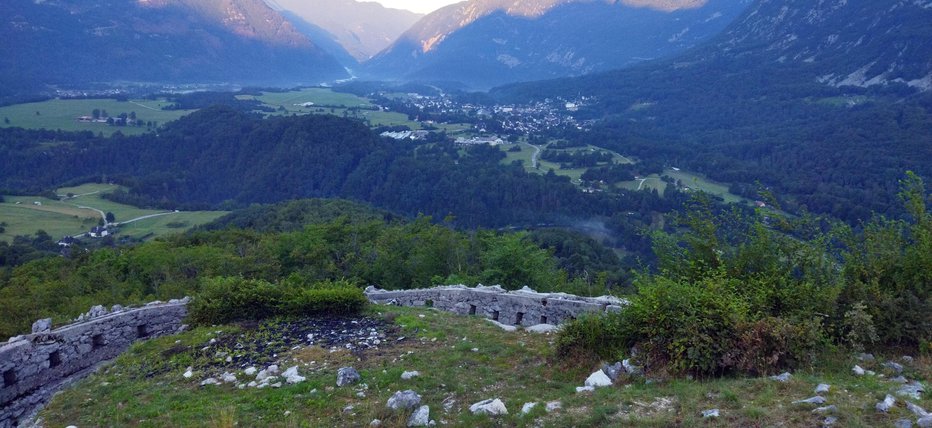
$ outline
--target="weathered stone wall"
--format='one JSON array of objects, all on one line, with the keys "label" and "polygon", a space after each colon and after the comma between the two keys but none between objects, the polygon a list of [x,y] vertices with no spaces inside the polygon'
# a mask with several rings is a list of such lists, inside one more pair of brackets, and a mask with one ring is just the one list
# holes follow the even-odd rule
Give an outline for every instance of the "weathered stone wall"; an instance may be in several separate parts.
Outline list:
[{"label": "weathered stone wall", "polygon": [[548,324],[557,325],[586,313],[598,313],[621,310],[628,302],[611,296],[589,298],[560,293],[539,293],[527,288],[516,291],[509,292],[498,286],[471,288],[461,285],[412,290],[388,291],[370,287],[365,292],[370,301],[380,304],[397,304],[403,306],[427,306],[464,315],[477,315],[508,325],[530,326],[540,324]]},{"label": "weathered stone wall", "polygon": [[78,318],[78,322],[50,330],[50,320],[39,320],[33,326],[33,333],[12,338],[8,342],[0,343],[0,372],[3,378],[0,388],[0,427],[15,426],[47,400],[65,381],[72,381],[87,374],[91,368],[103,361],[116,357],[137,340],[175,333],[182,329],[182,323],[186,315],[188,299],[167,302],[154,302],[140,308],[128,309],[116,306],[110,312],[99,306]]}]

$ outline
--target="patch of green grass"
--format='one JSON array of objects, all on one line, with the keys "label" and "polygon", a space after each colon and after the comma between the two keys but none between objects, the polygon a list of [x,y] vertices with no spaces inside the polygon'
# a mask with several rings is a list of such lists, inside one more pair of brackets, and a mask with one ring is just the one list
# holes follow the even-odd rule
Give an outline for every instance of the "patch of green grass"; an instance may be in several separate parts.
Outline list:
[{"label": "patch of green grass", "polygon": [[[0,203],[0,222],[6,223],[4,232],[0,234],[0,241],[11,242],[16,235],[31,235],[39,230],[43,230],[56,239],[68,235],[73,235],[97,225],[97,218],[96,213],[90,212],[73,215],[69,215],[54,211],[37,210],[30,200],[18,206],[11,202]],[[45,202],[45,198],[32,198]]]},{"label": "patch of green grass", "polygon": [[5,120],[0,121],[0,127],[20,127],[30,129],[46,129],[70,131],[90,131],[110,135],[118,131],[126,135],[134,135],[146,133],[146,127],[134,127],[130,126],[120,127],[110,126],[104,123],[83,123],[76,119],[81,116],[91,116],[94,109],[106,110],[110,117],[115,117],[122,113],[135,112],[139,120],[156,122],[161,125],[192,112],[188,110],[175,110],[171,111],[161,110],[161,107],[170,104],[164,100],[138,100],[119,101],[111,99],[82,99],[70,100],[54,99],[36,103],[29,103],[0,107],[0,118],[10,119],[8,124]]},{"label": "patch of green grass", "polygon": [[[61,196],[63,200],[56,200],[35,196],[5,196],[5,202],[0,204],[0,220],[7,223],[5,232],[0,235],[0,240],[10,242],[14,236],[34,234],[38,230],[44,230],[56,239],[66,236],[73,236],[86,232],[98,224],[101,214],[93,209],[114,213],[116,222],[124,222],[140,217],[157,214],[169,214],[122,225],[115,236],[153,237],[182,232],[192,227],[210,222],[227,213],[222,211],[208,211],[169,213],[164,210],[149,210],[118,203],[102,198],[103,194],[121,188],[111,184],[89,183],[78,186],[58,189],[55,193]],[[185,227],[169,224],[183,222]]]},{"label": "patch of green grass", "polygon": [[[366,107],[373,106],[369,100],[352,94],[335,92],[327,88],[307,88],[296,91],[282,92],[265,92],[259,96],[244,95],[237,98],[244,99],[255,99],[274,108],[283,107],[290,112],[302,112],[307,113],[321,106]],[[311,102],[315,106],[305,107],[300,105]]]},{"label": "patch of green grass", "polygon": [[119,232],[119,236],[130,236],[135,238],[156,237],[179,233],[196,226],[208,223],[228,213],[224,211],[196,211],[192,212],[180,212],[138,221],[120,226]]},{"label": "patch of green grass", "polygon": [[[379,349],[354,353],[309,347],[278,356],[282,367],[298,365],[307,382],[268,389],[238,389],[233,385],[199,387],[203,374],[185,380],[181,375],[185,367],[196,363],[192,357],[220,330],[237,331],[227,327],[203,328],[138,344],[107,367],[56,396],[41,415],[49,426],[210,426],[214,418],[244,426],[367,426],[372,419],[381,419],[387,427],[403,427],[409,413],[395,414],[385,408],[386,400],[397,390],[414,389],[430,408],[431,418],[457,427],[672,426],[781,426],[790,428],[818,426],[825,417],[811,413],[813,406],[793,405],[792,401],[811,397],[818,382],[833,385],[826,398],[838,408],[839,426],[890,426],[897,418],[910,417],[902,402],[888,415],[878,414],[872,406],[896,385],[880,377],[857,377],[850,373],[852,358],[826,359],[822,367],[796,372],[789,383],[780,383],[764,377],[679,380],[624,378],[614,386],[579,395],[574,391],[598,365],[597,361],[556,359],[552,350],[553,336],[505,332],[483,319],[442,313],[431,309],[379,306],[368,309],[371,316],[382,316],[403,327],[396,335],[408,337],[402,341],[389,340]],[[502,398],[510,414],[495,418],[470,414],[470,404],[489,398]],[[365,386],[335,387],[336,369],[350,364],[360,371]],[[924,356],[908,366],[907,377],[928,380],[930,358]],[[701,411],[719,407],[721,418],[704,420]],[[546,401],[561,401],[562,409],[548,414],[544,409]],[[528,416],[520,414],[521,407],[528,402],[540,403]],[[402,371],[418,370],[421,376],[402,381]],[[932,399],[925,397],[916,404],[932,409]],[[444,400],[455,400],[449,412],[442,409]],[[880,372],[879,362],[869,367]],[[239,379],[249,379],[238,372]]]},{"label": "patch of green grass", "polygon": [[648,190],[657,190],[662,197],[667,187],[667,183],[661,180],[659,175],[654,174],[635,180],[617,183],[617,187],[633,191]]},{"label": "patch of green grass", "polygon": [[664,175],[680,181],[682,185],[690,189],[702,191],[717,196],[722,197],[726,203],[749,202],[747,199],[733,194],[729,192],[729,188],[726,184],[718,183],[704,177],[702,175],[683,171],[676,171],[671,169],[664,172]]}]

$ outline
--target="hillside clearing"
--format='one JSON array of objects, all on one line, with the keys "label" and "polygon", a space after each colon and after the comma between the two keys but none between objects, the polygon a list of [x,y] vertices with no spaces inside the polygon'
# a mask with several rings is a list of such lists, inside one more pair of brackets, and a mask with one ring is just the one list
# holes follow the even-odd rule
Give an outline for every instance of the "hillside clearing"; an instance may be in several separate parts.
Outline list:
[{"label": "hillside clearing", "polygon": [[[261,342],[277,343],[283,329],[246,325],[206,328],[141,343],[97,373],[58,395],[40,415],[48,426],[217,426],[222,419],[224,426],[366,426],[374,419],[381,419],[386,427],[404,426],[408,413],[396,414],[386,409],[385,402],[395,391],[411,389],[420,394],[438,425],[457,426],[765,426],[808,427],[820,425],[826,415],[813,413],[814,406],[791,403],[814,395],[816,384],[827,383],[832,387],[826,398],[837,407],[838,426],[888,426],[901,417],[915,419],[904,406],[907,399],[900,397],[889,415],[876,412],[873,406],[897,385],[879,376],[854,376],[849,369],[856,363],[881,371],[879,362],[869,364],[840,356],[813,370],[795,373],[786,384],[763,377],[701,380],[622,379],[615,385],[584,394],[574,391],[599,364],[595,361],[558,360],[552,353],[553,336],[520,331],[509,334],[481,318],[452,315],[430,309],[377,306],[369,310],[369,318],[389,323],[383,345],[373,349],[351,351],[314,345],[297,347],[276,356],[282,370],[296,365],[307,381],[262,389],[235,386],[252,378],[223,360],[223,354],[260,362],[263,352],[227,348],[225,344]],[[471,403],[499,397],[508,408],[508,415],[493,418],[469,413]],[[927,380],[932,372],[928,356],[906,364],[905,376]],[[335,387],[336,370],[351,365],[363,376],[360,384]],[[234,384],[198,386],[208,376],[216,377],[229,370],[239,378]],[[702,419],[701,411],[720,408],[720,418]],[[558,400],[563,408],[547,413],[544,403]],[[929,409],[932,403],[927,394],[920,400],[908,400]],[[408,380],[401,379],[402,372],[417,370],[421,375]],[[539,404],[524,416],[521,407],[531,401]],[[181,376],[190,365],[195,369],[190,380]]]}]

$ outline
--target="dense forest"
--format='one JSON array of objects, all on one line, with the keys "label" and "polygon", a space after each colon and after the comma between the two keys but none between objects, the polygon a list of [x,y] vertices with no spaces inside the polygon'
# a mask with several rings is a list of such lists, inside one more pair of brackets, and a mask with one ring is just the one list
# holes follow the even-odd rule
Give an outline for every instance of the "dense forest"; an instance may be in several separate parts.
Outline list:
[{"label": "dense forest", "polygon": [[479,146],[461,150],[451,143],[417,144],[381,139],[358,121],[330,116],[298,116],[265,118],[226,107],[211,107],[192,114],[144,136],[100,138],[88,133],[72,134],[46,131],[0,130],[0,154],[10,166],[0,171],[0,188],[37,193],[68,183],[87,181],[117,181],[131,190],[115,192],[107,197],[134,205],[171,209],[230,208],[308,197],[339,197],[357,200],[410,217],[422,214],[466,228],[553,225],[570,227],[594,219],[614,230],[615,244],[644,255],[650,246],[635,236],[654,223],[654,213],[668,212],[682,205],[684,196],[670,190],[663,198],[652,192],[631,192],[611,195],[582,193],[565,176],[529,174],[520,165],[501,165],[505,155],[495,147]]},{"label": "dense forest", "polygon": [[929,180],[932,175],[932,94],[893,84],[880,88],[832,87],[817,83],[815,79],[790,65],[764,68],[738,61],[711,61],[695,67],[679,67],[674,61],[659,61],[644,66],[578,78],[507,86],[491,91],[499,103],[523,102],[558,96],[594,95],[596,101],[582,108],[576,115],[579,120],[596,119],[594,127],[586,132],[570,130],[556,136],[613,150],[642,160],[702,173],[719,182],[734,183],[732,191],[753,199],[761,183],[783,199],[784,208],[828,214],[853,224],[868,220],[873,212],[904,215],[896,201],[896,181],[909,169]]},{"label": "dense forest", "polygon": [[[457,231],[447,224],[434,224],[428,216],[406,221],[396,218],[382,219],[380,211],[345,201],[294,201],[262,209],[253,206],[197,231],[130,247],[103,248],[87,252],[77,251],[66,257],[41,257],[0,271],[0,336],[6,337],[23,332],[36,318],[53,317],[58,323],[73,318],[90,306],[135,303],[193,295],[215,277],[235,277],[277,283],[284,281],[313,283],[343,279],[357,285],[374,285],[390,289],[427,287],[442,283],[499,284],[511,289],[527,286],[541,290],[557,290],[581,293],[602,293],[618,285],[619,269],[614,253],[587,237],[561,231],[519,232],[501,233],[489,230]],[[253,224],[250,219],[262,221],[258,231],[234,226]]]}]

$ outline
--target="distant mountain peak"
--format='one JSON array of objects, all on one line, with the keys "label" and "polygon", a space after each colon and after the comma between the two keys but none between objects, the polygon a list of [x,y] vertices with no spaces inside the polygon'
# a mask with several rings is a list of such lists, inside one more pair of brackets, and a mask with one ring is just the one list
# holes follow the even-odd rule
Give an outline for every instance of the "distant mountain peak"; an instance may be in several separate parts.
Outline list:
[{"label": "distant mountain peak", "polygon": [[196,11],[204,17],[208,18],[220,23],[231,32],[241,37],[257,40],[273,45],[307,48],[313,45],[307,38],[296,30],[293,25],[272,9],[263,0],[136,0],[141,7],[156,8],[163,8],[175,6],[181,6]]},{"label": "distant mountain peak", "polygon": [[534,80],[581,74],[623,67],[648,59],[663,57],[694,46],[698,42],[717,34],[747,7],[749,0],[471,0],[442,8],[426,16],[402,35],[397,41],[366,64],[367,71],[379,78],[458,81],[479,87],[523,80]]}]

